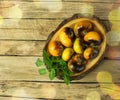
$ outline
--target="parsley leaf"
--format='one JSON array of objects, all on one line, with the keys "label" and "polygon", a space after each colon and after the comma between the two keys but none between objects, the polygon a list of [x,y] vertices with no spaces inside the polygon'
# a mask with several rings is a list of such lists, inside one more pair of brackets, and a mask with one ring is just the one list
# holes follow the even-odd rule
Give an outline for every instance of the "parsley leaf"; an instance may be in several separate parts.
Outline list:
[{"label": "parsley leaf", "polygon": [[41,68],[43,69],[39,69],[39,74],[42,75],[46,74],[47,72],[45,68]]},{"label": "parsley leaf", "polygon": [[52,81],[55,77],[55,69],[52,68],[49,74],[50,81],[51,79]]},{"label": "parsley leaf", "polygon": [[43,51],[43,52],[42,56],[43,54],[43,59],[47,67],[50,68],[52,67],[52,63],[49,57],[48,56],[46,51],[44,50]]},{"label": "parsley leaf", "polygon": [[[48,56],[46,51],[44,49],[43,51],[43,55],[42,53],[43,59],[43,60],[49,71],[49,79],[52,80],[56,77],[54,76],[61,75],[64,81],[67,85],[70,84],[70,77],[71,73],[68,69],[67,62],[66,62],[63,60],[62,60],[60,56],[56,57],[52,56]],[[62,72],[62,76],[61,74]]]},{"label": "parsley leaf", "polygon": [[64,81],[67,85],[70,84],[70,80],[69,76],[65,75],[63,77]]},{"label": "parsley leaf", "polygon": [[43,63],[41,59],[39,58],[38,58],[35,64],[36,64],[37,67],[39,67],[43,65]]}]

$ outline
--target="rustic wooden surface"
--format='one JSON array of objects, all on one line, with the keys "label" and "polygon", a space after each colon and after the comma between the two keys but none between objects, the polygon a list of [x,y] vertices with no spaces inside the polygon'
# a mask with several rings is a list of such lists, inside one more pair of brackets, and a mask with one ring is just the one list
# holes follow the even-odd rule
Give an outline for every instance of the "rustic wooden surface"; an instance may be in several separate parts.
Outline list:
[{"label": "rustic wooden surface", "polygon": [[[58,100],[88,100],[87,95],[93,91],[95,91],[100,94],[102,100],[114,100],[102,92],[98,83],[96,79],[97,73],[101,71],[107,71],[111,73],[113,78],[113,82],[118,85],[120,85],[120,37],[115,38],[109,40],[109,47],[102,62],[100,63],[96,69],[80,80],[74,80],[69,86],[65,85],[63,81],[56,78],[52,81],[50,81],[47,74],[43,76],[39,75],[38,70],[39,69],[35,66],[35,62],[38,57],[42,59],[42,50],[46,42],[48,36],[57,26],[60,22],[76,13],[81,13],[81,6],[86,5],[91,5],[89,9],[91,9],[90,11],[94,8],[94,15],[98,16],[102,21],[106,23],[109,21],[108,16],[111,11],[120,7],[120,0],[64,0],[0,0],[0,14],[3,18],[3,22],[0,26],[0,100],[42,100],[46,99],[53,100],[53,99]],[[58,5],[62,5],[60,10],[57,12],[55,4],[57,3]],[[49,11],[47,7],[51,5],[52,7]],[[112,19],[120,23],[118,19]],[[15,15],[20,12],[22,14]],[[112,44],[117,43],[117,46]],[[18,5],[19,9],[15,7]],[[112,24],[111,22],[110,27],[111,29]],[[10,15],[8,17],[8,11]],[[114,17],[117,15],[113,15]],[[93,99],[95,100],[98,100],[98,99]],[[108,30],[111,31],[112,29]],[[92,13],[88,12],[86,13]],[[1,24],[1,18],[0,21]],[[94,100],[90,99],[89,100]]]}]

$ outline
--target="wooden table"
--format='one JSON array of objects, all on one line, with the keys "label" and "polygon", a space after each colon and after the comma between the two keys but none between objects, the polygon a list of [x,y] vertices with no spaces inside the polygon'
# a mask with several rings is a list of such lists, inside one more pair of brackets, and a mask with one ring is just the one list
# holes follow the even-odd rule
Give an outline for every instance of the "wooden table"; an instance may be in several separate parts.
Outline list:
[{"label": "wooden table", "polygon": [[[0,3],[0,100],[48,100],[46,99],[53,100],[114,100],[107,94],[103,93],[98,82],[97,83],[96,77],[98,73],[104,71],[109,72],[112,76],[113,81],[115,85],[120,86],[120,60],[119,62],[120,56],[120,28],[118,28],[120,25],[120,0],[1,0]],[[107,39],[109,47],[106,52],[104,60],[100,63],[96,69],[83,78],[79,80],[72,81],[70,85],[66,85],[63,81],[56,78],[52,81],[49,80],[48,73],[45,75],[39,75],[38,70],[35,64],[37,58],[42,59],[42,50],[46,42],[48,35],[58,26],[60,22],[67,18],[71,16],[76,13],[83,13],[81,14],[88,13],[93,14],[101,19],[102,21],[106,23],[110,22],[110,28],[107,34],[108,39]],[[107,88],[111,90],[111,87]],[[93,97],[96,99],[91,99]],[[46,66],[41,66],[44,67]]]}]

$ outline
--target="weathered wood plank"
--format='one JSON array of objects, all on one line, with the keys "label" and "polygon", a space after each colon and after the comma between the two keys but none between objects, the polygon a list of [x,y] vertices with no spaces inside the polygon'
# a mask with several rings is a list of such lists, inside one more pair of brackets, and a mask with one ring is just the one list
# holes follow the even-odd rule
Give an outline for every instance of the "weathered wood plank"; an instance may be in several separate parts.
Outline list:
[{"label": "weathered wood plank", "polygon": [[[5,56],[9,55],[8,56],[10,55],[15,56],[13,55],[24,56],[40,56],[42,55],[42,51],[44,47],[46,42],[45,40],[43,41],[34,41],[36,40],[30,41],[25,41],[27,40],[21,41],[10,41],[6,40],[8,41],[2,41],[1,39],[0,44],[0,55],[7,55]],[[106,51],[105,56],[105,58],[110,59],[120,59],[120,47],[118,46],[109,46]]]},{"label": "weathered wood plank", "polygon": [[[9,23],[5,23],[1,26],[0,27],[0,39],[12,39],[17,40],[15,39],[22,40],[46,40],[50,33],[56,29],[57,26],[58,28],[58,26],[63,20],[64,19],[59,20],[59,19],[54,20],[56,19],[25,19],[19,20],[21,21],[17,24],[15,24],[10,20],[12,19],[4,19]],[[107,21],[101,21],[104,23],[107,23]],[[107,28],[110,27],[106,24]]]},{"label": "weathered wood plank", "polygon": [[109,46],[107,50],[106,49],[105,57],[108,59],[117,59],[115,60],[119,59],[120,61],[120,46]]},{"label": "weathered wood plank", "polygon": [[[0,1],[0,14],[4,17],[3,22],[0,27],[0,100],[26,100],[37,100],[50,99],[48,98],[55,99],[78,100],[86,100],[87,94],[93,91],[95,91],[99,93],[101,97],[101,100],[111,100],[109,97],[101,93],[99,86],[96,82],[96,77],[99,71],[106,71],[110,72],[113,78],[113,82],[120,84],[120,80],[119,75],[120,69],[120,65],[119,60],[106,60],[109,59],[120,59],[120,47],[116,46],[117,47],[110,47],[107,51],[105,57],[108,59],[105,59],[100,63],[96,69],[80,80],[75,80],[68,86],[63,83],[63,81],[56,78],[52,81],[48,78],[48,71],[46,75],[39,75],[38,72],[39,68],[36,67],[35,62],[38,57],[42,58],[41,56],[43,47],[50,32],[53,31],[62,20],[71,16],[75,13],[81,13],[81,7],[85,7],[89,8],[87,5],[89,4],[92,11],[94,8],[94,14],[104,20],[107,20],[109,12],[115,7],[117,8],[120,4],[119,0],[115,1],[115,0],[73,0],[75,1],[67,0],[60,0],[63,2],[55,2],[52,0],[42,1],[34,0],[34,3],[33,0],[3,0],[8,1],[8,5],[1,5],[4,1]],[[20,6],[9,6],[10,2],[14,4],[14,1]],[[61,9],[55,9],[57,4],[61,5]],[[47,7],[51,7],[46,4],[52,5],[52,8],[45,8]],[[8,8],[10,11],[7,17]],[[16,16],[17,12],[22,13],[17,15]],[[45,68],[44,64],[41,68]],[[115,20],[117,19],[112,19]]]},{"label": "weathered wood plank", "polygon": [[[20,12],[22,11],[22,16],[23,14],[22,18],[68,18],[66,17],[71,16],[76,13],[81,13],[83,11],[83,13],[85,13],[87,12],[80,9],[84,9],[84,7],[88,7],[88,3],[80,2],[49,2],[51,1],[43,2],[39,2],[35,3],[31,2],[27,2],[23,1],[25,2],[19,2],[19,6],[18,7],[20,8],[14,9],[14,6],[8,7],[8,8],[13,10],[13,9],[15,10],[11,12],[16,12],[14,11],[18,9],[22,10]],[[108,14],[110,10],[112,10],[113,3],[101,3],[103,4],[95,2],[93,3],[89,3],[90,8],[88,12],[87,13],[91,13],[90,11],[94,9],[94,14],[102,19],[107,19]],[[8,9],[3,7],[1,10],[2,14],[4,17],[5,18],[9,18],[6,13]],[[13,18],[21,18],[21,16],[16,15],[15,17],[14,15]],[[119,4],[117,3],[114,4],[115,7],[119,7]],[[51,5],[50,4],[55,6],[48,6]],[[11,19],[12,17],[12,16],[10,17]],[[58,8],[60,9],[57,9]]]},{"label": "weathered wood plank", "polygon": [[0,41],[0,55],[20,55],[18,56],[22,55],[26,55],[30,56],[31,55],[36,56],[34,55],[39,56],[41,56],[42,50],[45,44],[45,41]]},{"label": "weathered wood plank", "polygon": [[21,40],[27,39],[25,40],[46,40],[49,34],[54,30],[55,30],[55,29],[62,20],[53,20],[55,19],[51,20],[47,19],[46,20],[42,19],[24,19],[20,20],[20,22],[16,24],[15,24],[10,20],[12,19],[5,19],[7,23],[3,23],[2,27],[1,25],[0,28],[0,39],[20,39],[18,40],[22,39]]},{"label": "weathered wood plank", "polygon": [[[62,84],[57,83],[57,84],[52,83],[48,83],[32,82],[19,82],[11,81],[13,82],[9,81],[1,81],[0,83],[1,87],[0,91],[0,95],[13,96],[13,98],[17,97],[19,98],[21,97],[28,100],[30,100],[26,98],[36,98],[35,100],[40,98],[53,99],[57,99],[61,100],[59,99],[70,100],[78,100],[83,99],[81,100],[86,100],[87,97],[89,93],[93,92],[97,92],[101,99],[102,100],[113,100],[109,98],[109,97],[102,93],[100,89],[98,84],[71,84],[67,86],[68,85]],[[3,98],[2,100],[4,100]]]},{"label": "weathered wood plank", "polygon": [[[38,99],[32,98],[28,98],[16,97],[12,97],[6,96],[8,97],[0,97],[0,100],[12,100],[10,99],[15,100],[38,100]],[[46,98],[41,98],[43,99],[39,99],[40,100],[44,100]],[[54,100],[53,98],[52,100]]]},{"label": "weathered wood plank", "polygon": [[[114,1],[116,0],[103,0],[105,1],[97,0],[73,0],[75,1],[71,0],[58,0],[58,1],[56,0],[40,0],[43,2],[49,2],[47,1],[54,2],[60,2],[60,1],[65,2],[90,2],[95,3],[93,2],[104,3],[120,3],[120,1],[118,0]],[[21,2],[25,2],[23,1],[28,2],[41,2],[38,0],[10,0],[14,2],[16,1],[19,2],[17,1]],[[7,1],[9,0],[5,0],[3,1]]]},{"label": "weathered wood plank", "polygon": [[[32,30],[36,29],[44,33],[45,33],[45,29],[46,31],[50,31],[50,29],[55,29],[53,28],[57,27],[58,23],[59,25],[60,23],[61,22],[65,19],[34,19],[36,18],[31,19],[27,18],[29,19],[22,19],[18,21],[20,22],[16,23],[13,22],[18,20],[16,19],[4,19],[4,21],[2,25],[0,25],[0,29],[22,29],[20,30],[24,29],[22,30],[27,29],[34,29]],[[104,23],[107,21],[103,21]]]},{"label": "weathered wood plank", "polygon": [[[74,2],[90,2],[95,3],[93,2],[104,3],[120,3],[120,1],[118,0],[74,0]],[[73,0],[65,0],[63,1],[69,2],[73,2]]]},{"label": "weathered wood plank", "polygon": [[[0,65],[0,72],[1,72],[0,76],[0,80],[5,80],[3,79],[10,80],[38,80],[40,79],[42,81],[49,80],[48,77],[44,78],[42,77],[44,76],[40,76],[38,72],[38,68],[36,67],[35,63],[38,57],[13,57],[9,56],[9,58],[8,56],[6,60],[6,57],[0,57],[1,58]],[[10,76],[13,75],[12,77]],[[30,73],[27,73],[28,72]]]},{"label": "weathered wood plank", "polygon": [[48,38],[46,37],[50,34],[47,33],[43,34],[45,33],[41,33],[43,32],[38,30],[40,29],[35,30],[37,29],[0,29],[0,39],[4,39],[2,40],[6,39],[11,40],[9,39],[16,40],[44,40]]},{"label": "weathered wood plank", "polygon": [[[17,57],[9,56],[1,56],[0,59],[0,80],[26,80],[31,81],[29,80],[34,81],[49,81],[51,82],[48,76],[48,72],[47,74],[42,76],[43,75],[39,75],[38,70],[40,69],[36,67],[35,63],[38,57],[23,57],[15,56]],[[118,82],[119,84],[120,80],[119,75],[120,67],[119,69],[120,64],[118,59],[118,61],[116,60],[104,60],[100,63],[102,64],[99,64],[97,68],[82,79],[77,81],[78,82],[96,82],[96,76],[98,72],[102,71],[106,71],[110,72],[113,76],[113,78],[114,82]],[[52,81],[59,81],[57,82],[62,81],[56,78]],[[42,67],[44,68],[45,66],[43,65]]]}]

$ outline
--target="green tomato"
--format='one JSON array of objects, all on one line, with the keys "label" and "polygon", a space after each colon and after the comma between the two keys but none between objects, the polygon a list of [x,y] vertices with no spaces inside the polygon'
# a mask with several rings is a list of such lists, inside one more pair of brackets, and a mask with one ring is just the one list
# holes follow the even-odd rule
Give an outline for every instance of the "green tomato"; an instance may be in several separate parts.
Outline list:
[{"label": "green tomato", "polygon": [[62,55],[62,59],[65,61],[68,61],[71,57],[73,55],[74,51],[72,48],[65,48],[63,51]]},{"label": "green tomato", "polygon": [[80,42],[80,38],[76,38],[74,42],[73,48],[76,53],[81,54],[83,53],[83,50]]}]

